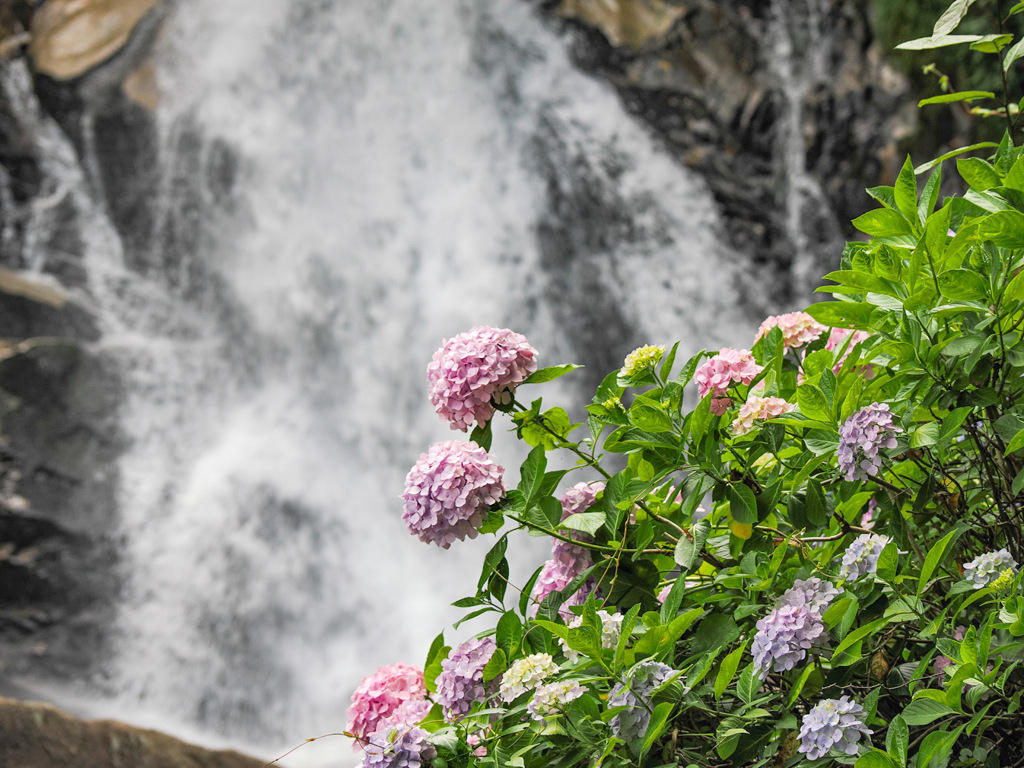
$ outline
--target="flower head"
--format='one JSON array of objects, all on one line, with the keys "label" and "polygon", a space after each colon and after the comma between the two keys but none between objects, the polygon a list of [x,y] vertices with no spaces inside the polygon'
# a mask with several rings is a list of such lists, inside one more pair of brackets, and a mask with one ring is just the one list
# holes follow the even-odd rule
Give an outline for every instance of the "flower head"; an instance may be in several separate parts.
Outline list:
[{"label": "flower head", "polygon": [[533,696],[527,706],[527,710],[533,719],[542,723],[563,711],[566,704],[582,696],[587,689],[574,680],[569,680],[543,684],[537,687]]},{"label": "flower head", "polygon": [[840,594],[840,590],[836,588],[829,582],[813,576],[806,580],[795,580],[793,586],[784,592],[777,604],[776,607],[789,606],[802,606],[812,613],[821,615],[834,598]]},{"label": "flower head", "polygon": [[890,537],[877,534],[863,534],[854,539],[843,555],[840,568],[840,579],[854,581],[864,576],[876,572],[879,556],[886,545],[891,542]]},{"label": "flower head", "polygon": [[626,678],[624,682],[616,684],[610,691],[607,702],[609,708],[624,706],[629,707],[614,716],[609,722],[614,734],[628,742],[643,737],[650,722],[650,700],[656,688],[676,674],[676,670],[662,663],[651,661],[640,662]]},{"label": "flower head", "polygon": [[877,475],[881,465],[881,458],[878,453],[881,448],[894,449],[897,444],[894,434],[904,431],[894,424],[888,404],[876,402],[853,413],[839,428],[840,437],[837,455],[840,469],[848,480],[866,480],[870,476]]},{"label": "flower head", "polygon": [[[531,594],[531,605],[533,611],[547,595],[564,589],[578,576],[593,564],[589,550],[581,546],[560,540],[555,540],[552,549],[552,557],[544,565],[538,577]],[[576,592],[565,600],[559,609],[560,615],[567,621],[573,617],[570,607],[583,604],[588,596],[595,591],[596,583],[593,579],[588,579]]]},{"label": "flower head", "polygon": [[452,428],[464,431],[475,421],[481,426],[485,425],[494,414],[494,402],[508,403],[516,386],[536,370],[536,351],[522,335],[507,329],[479,326],[448,340],[435,353],[427,369],[430,399],[437,413],[447,420]]},{"label": "flower head", "polygon": [[483,670],[496,649],[496,642],[491,638],[480,638],[465,641],[452,650],[446,659],[441,662],[442,670],[436,680],[436,700],[443,706],[445,718],[450,721],[468,713],[475,702],[483,701],[488,694],[483,680]]},{"label": "flower head", "polygon": [[796,407],[782,398],[752,396],[740,408],[738,416],[732,423],[732,428],[734,435],[741,435],[751,431],[754,427],[754,422],[760,420],[767,420],[793,411]]},{"label": "flower head", "polygon": [[767,616],[755,623],[758,630],[751,647],[755,668],[763,680],[772,669],[778,672],[792,670],[826,631],[820,615],[811,611],[804,605],[784,605],[775,609]]},{"label": "flower head", "polygon": [[835,749],[848,755],[858,754],[858,743],[862,736],[870,737],[871,732],[862,722],[866,714],[862,707],[845,695],[838,699],[826,699],[818,702],[803,718],[799,733],[800,743],[798,750],[807,755],[808,759],[815,760],[828,755],[831,749]]},{"label": "flower head", "polygon": [[807,312],[794,312],[776,316],[770,316],[764,320],[760,326],[755,340],[762,338],[774,327],[778,327],[782,333],[783,339],[784,351],[799,347],[818,339],[829,328],[815,321]]},{"label": "flower head", "polygon": [[[851,329],[841,328],[832,328],[824,348],[829,351],[835,351],[845,345],[845,349],[840,359],[835,362],[833,366],[833,372],[838,373],[841,368],[843,363],[849,355],[854,346],[870,338],[870,334],[864,331],[855,331]],[[846,341],[852,334],[852,337],[847,345]],[[871,368],[871,366],[866,366],[866,368]]]},{"label": "flower head", "polygon": [[509,703],[527,691],[537,687],[543,680],[556,672],[558,668],[550,654],[542,653],[537,653],[515,661],[503,675],[499,690],[499,694],[502,700]]},{"label": "flower head", "polygon": [[658,346],[646,345],[633,350],[625,359],[621,371],[621,376],[630,377],[639,374],[648,369],[652,369],[660,362],[665,350],[665,346]]},{"label": "flower head", "polygon": [[[610,614],[604,610],[598,610],[597,614],[602,623],[601,642],[601,648],[612,648],[617,644],[620,634],[623,615],[619,613]],[[580,654],[569,647],[565,640],[560,638],[559,642],[567,659],[571,663],[579,662]],[[582,626],[583,616],[575,616],[566,624],[570,628],[577,628]]]},{"label": "flower head", "polygon": [[366,676],[352,696],[352,702],[347,711],[348,723],[345,729],[357,737],[366,738],[375,731],[402,706],[408,702],[424,699],[426,694],[423,671],[419,667],[398,663],[379,668],[373,675]]},{"label": "flower head", "polygon": [[420,768],[437,756],[436,750],[427,740],[430,734],[422,728],[408,724],[398,724],[385,726],[373,733],[364,747],[364,752],[360,768]]},{"label": "flower head", "polygon": [[728,387],[734,384],[748,385],[763,370],[762,366],[758,365],[749,351],[723,348],[720,352],[701,365],[695,372],[695,380],[698,385],[698,394],[702,399],[711,392],[711,413],[718,415],[724,414],[733,401],[726,394]]},{"label": "flower head", "polygon": [[1001,572],[1011,568],[1011,580],[1015,574],[1018,565],[1006,548],[997,551],[984,553],[964,565],[964,577],[972,583],[977,588],[981,588],[991,584],[1001,577]]},{"label": "flower head", "polygon": [[456,540],[475,537],[489,505],[496,503],[504,495],[503,470],[484,449],[474,443],[447,441],[432,445],[427,454],[422,454],[407,476],[403,497],[405,501],[403,518],[411,532],[427,543],[434,543],[446,549]]}]

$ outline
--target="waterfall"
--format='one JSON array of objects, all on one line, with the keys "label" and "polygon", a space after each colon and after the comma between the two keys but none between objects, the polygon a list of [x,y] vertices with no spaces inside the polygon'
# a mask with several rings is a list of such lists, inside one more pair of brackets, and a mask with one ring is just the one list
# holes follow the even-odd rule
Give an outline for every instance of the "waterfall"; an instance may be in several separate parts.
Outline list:
[{"label": "waterfall", "polygon": [[[454,437],[426,402],[425,366],[442,339],[481,323],[515,328],[539,348],[541,365],[573,361],[608,367],[635,345],[683,340],[682,351],[750,343],[754,322],[737,303],[734,286],[744,258],[722,246],[713,201],[700,179],[668,158],[654,138],[625,114],[614,91],[574,70],[558,37],[520,0],[461,2],[282,0],[179,0],[166,20],[154,60],[162,100],[156,115],[158,178],[144,196],[148,227],[125,246],[96,199],[96,185],[71,162],[57,170],[83,214],[88,281],[80,292],[103,322],[98,351],[118,362],[126,393],[120,417],[129,445],[118,466],[117,500],[124,584],[108,657],[91,685],[93,711],[274,756],[308,737],[342,729],[348,697],[363,675],[388,662],[421,663],[431,637],[458,615],[445,605],[473,591],[478,565],[491,537],[439,551],[409,537],[400,519],[403,474],[432,441]],[[337,764],[349,751],[339,739],[297,751],[289,766]],[[500,433],[494,450],[513,484],[520,451]],[[545,543],[524,539],[525,572],[541,563]]]}]

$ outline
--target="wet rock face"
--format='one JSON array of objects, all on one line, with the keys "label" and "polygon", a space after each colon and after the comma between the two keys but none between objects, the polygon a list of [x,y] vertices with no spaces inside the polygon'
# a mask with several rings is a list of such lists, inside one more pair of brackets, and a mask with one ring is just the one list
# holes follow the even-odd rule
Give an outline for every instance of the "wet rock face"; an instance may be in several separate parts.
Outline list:
[{"label": "wet rock face", "polygon": [[[789,28],[799,28],[801,15],[813,4],[821,15],[803,37],[794,31],[792,47],[817,46],[823,50],[823,71],[796,108],[803,169],[826,198],[797,212],[803,231],[788,230],[786,219],[788,179],[786,148],[792,99],[787,97],[778,64],[779,19],[773,16],[783,4],[737,0],[701,0],[697,2],[638,0],[549,0],[540,5],[552,21],[566,30],[574,59],[580,67],[616,86],[626,107],[664,139],[667,150],[703,176],[718,203],[724,222],[723,237],[742,253],[751,255],[756,275],[752,283],[769,290],[774,302],[788,303],[806,296],[808,285],[794,284],[791,271],[800,240],[814,261],[803,269],[816,276],[835,267],[844,236],[854,236],[848,222],[869,207],[863,188],[892,182],[906,148],[897,144],[911,133],[916,118],[905,80],[887,65],[872,34],[865,0],[829,3],[795,0],[787,4]],[[625,36],[622,31],[627,6],[641,6],[642,35]]]},{"label": "wet rock face", "polygon": [[0,698],[0,764],[14,768],[170,768],[262,768],[267,762],[232,751],[207,750],[155,731],[136,728],[119,722],[106,720],[85,721],[74,718],[50,706]]}]

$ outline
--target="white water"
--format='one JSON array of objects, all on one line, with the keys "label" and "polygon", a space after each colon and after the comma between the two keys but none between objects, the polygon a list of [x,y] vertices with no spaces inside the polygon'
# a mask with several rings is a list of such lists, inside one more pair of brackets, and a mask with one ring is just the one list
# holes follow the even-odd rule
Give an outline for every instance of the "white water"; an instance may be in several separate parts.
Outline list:
[{"label": "white water", "polygon": [[[164,99],[160,108],[162,183],[152,194],[159,227],[150,247],[129,258],[111,238],[111,227],[96,214],[88,254],[88,300],[103,314],[103,350],[121,360],[129,391],[122,422],[133,443],[117,470],[127,586],[96,711],[272,757],[313,735],[342,729],[349,695],[362,676],[393,661],[420,662],[431,637],[457,615],[442,606],[473,591],[480,556],[492,539],[438,551],[408,536],[400,519],[402,478],[416,457],[434,440],[455,437],[433,414],[425,395],[424,366],[443,338],[482,323],[512,327],[530,337],[545,365],[585,356],[552,287],[583,282],[616,307],[636,345],[683,340],[684,350],[749,343],[753,320],[736,307],[733,273],[743,265],[714,238],[717,219],[703,183],[660,153],[656,143],[624,114],[613,91],[573,70],[558,39],[518,0],[425,4],[411,0],[336,3],[308,0],[181,0],[168,22],[155,62]],[[596,218],[555,220],[548,169],[573,194],[594,197]],[[348,745],[338,738],[302,749],[287,765],[334,765],[349,758]],[[568,231],[581,246],[568,266],[538,244],[541,225]],[[612,242],[590,242],[586,234],[606,226],[603,216],[626,221]],[[498,439],[494,449],[506,467],[518,464],[510,440]],[[238,158],[233,184],[219,181],[226,155]],[[532,548],[520,574],[541,562],[541,544]],[[78,197],[87,198],[83,180],[68,178]]]}]

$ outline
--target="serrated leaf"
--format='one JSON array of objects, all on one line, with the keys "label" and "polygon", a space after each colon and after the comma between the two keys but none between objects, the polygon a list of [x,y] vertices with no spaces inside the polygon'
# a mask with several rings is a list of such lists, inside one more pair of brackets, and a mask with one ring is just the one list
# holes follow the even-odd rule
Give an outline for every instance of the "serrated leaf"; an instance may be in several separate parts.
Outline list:
[{"label": "serrated leaf", "polygon": [[927,698],[918,698],[913,701],[903,710],[902,717],[908,726],[927,725],[940,718],[955,713],[950,707],[943,703]]},{"label": "serrated leaf", "polygon": [[886,737],[886,751],[897,761],[900,766],[906,766],[909,743],[909,730],[906,722],[902,715],[897,715],[891,722],[887,730]]},{"label": "serrated leaf", "polygon": [[757,510],[756,499],[751,489],[743,483],[731,483],[728,487],[728,497],[730,501],[730,512],[733,519],[740,523],[752,525],[757,523]]},{"label": "serrated leaf", "polygon": [[680,535],[674,553],[675,562],[683,569],[683,574],[692,570],[704,547],[711,529],[710,523],[706,519],[702,519],[693,525],[690,532],[693,537],[692,542],[687,535]]},{"label": "serrated leaf", "polygon": [[1013,249],[1024,248],[1024,213],[1014,210],[994,212],[980,221],[978,231],[981,238],[988,240],[999,246]]},{"label": "serrated leaf", "polygon": [[981,191],[1001,186],[1002,180],[989,163],[979,158],[965,158],[957,160],[956,166],[959,174],[970,187],[976,190]]}]

